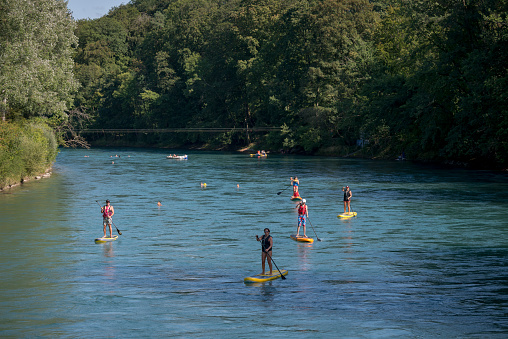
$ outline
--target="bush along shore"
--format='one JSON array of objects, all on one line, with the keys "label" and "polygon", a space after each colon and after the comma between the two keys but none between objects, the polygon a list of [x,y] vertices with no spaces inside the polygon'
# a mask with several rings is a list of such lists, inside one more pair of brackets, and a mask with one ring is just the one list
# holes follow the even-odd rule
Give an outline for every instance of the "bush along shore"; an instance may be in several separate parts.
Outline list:
[{"label": "bush along shore", "polygon": [[0,190],[2,190],[16,186],[31,179],[38,179],[51,176],[51,166],[55,160],[58,153],[58,145],[56,137],[52,129],[43,122],[32,121],[14,122],[10,122],[0,121]]}]

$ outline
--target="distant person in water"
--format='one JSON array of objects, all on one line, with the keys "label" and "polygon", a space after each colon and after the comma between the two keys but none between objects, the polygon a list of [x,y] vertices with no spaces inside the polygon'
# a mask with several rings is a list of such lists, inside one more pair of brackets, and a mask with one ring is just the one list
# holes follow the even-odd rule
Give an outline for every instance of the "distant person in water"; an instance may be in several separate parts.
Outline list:
[{"label": "distant person in water", "polygon": [[344,199],[343,197],[344,205],[344,213],[350,213],[350,203],[352,195],[352,193],[349,187],[349,186],[344,187],[346,188],[342,187],[342,191],[344,192]]},{"label": "distant person in water", "polygon": [[158,201],[157,205],[160,207],[162,205],[160,201]]},{"label": "distant person in water", "polygon": [[299,235],[300,227],[303,226],[303,229],[304,237],[308,237],[306,235],[306,216],[308,219],[308,208],[306,204],[306,199],[303,199],[300,203],[296,208],[298,208],[298,224],[296,237],[297,237],[301,236]]},{"label": "distant person in water", "polygon": [[261,242],[262,254],[261,258],[262,262],[262,273],[260,274],[265,274],[265,261],[268,261],[269,268],[270,270],[269,275],[273,275],[272,268],[272,262],[270,258],[272,257],[272,253],[273,239],[268,228],[264,228],[264,234],[261,238],[256,235],[256,240]]},{"label": "distant person in water", "polygon": [[103,223],[104,239],[106,236],[106,232],[107,226],[109,226],[109,230],[110,238],[112,237],[112,217],[114,214],[114,210],[113,206],[110,205],[110,200],[106,200],[106,205],[102,207],[101,208],[101,212],[103,216]]}]

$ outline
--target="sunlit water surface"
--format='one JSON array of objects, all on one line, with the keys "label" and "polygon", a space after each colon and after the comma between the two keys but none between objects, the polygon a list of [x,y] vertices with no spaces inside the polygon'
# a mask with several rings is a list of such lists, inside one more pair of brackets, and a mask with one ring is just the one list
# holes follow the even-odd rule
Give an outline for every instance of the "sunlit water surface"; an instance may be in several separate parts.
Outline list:
[{"label": "sunlit water surface", "polygon": [[[260,159],[243,154],[190,151],[187,161],[165,159],[168,153],[182,154],[176,150],[121,149],[61,150],[51,177],[0,193],[0,291],[0,337],[71,337],[95,338],[164,337],[229,338],[279,337],[406,338],[448,337],[503,338],[508,337],[508,178],[504,173],[437,168],[409,163],[272,155]],[[288,279],[259,284],[243,284],[244,277],[261,272],[260,249],[254,235],[261,235],[264,227],[270,227],[274,242],[273,258],[278,267],[289,270]],[[296,231],[297,216],[294,203],[290,201],[289,176],[300,177],[300,191],[310,207],[307,234],[317,240],[312,245],[296,243],[288,237]],[[96,199],[102,204],[108,197],[115,209],[114,222],[122,234],[115,243],[95,244],[93,239],[102,235],[102,218]],[[353,193],[352,207],[359,215],[347,221],[336,217],[343,210],[341,186],[349,185]]]}]

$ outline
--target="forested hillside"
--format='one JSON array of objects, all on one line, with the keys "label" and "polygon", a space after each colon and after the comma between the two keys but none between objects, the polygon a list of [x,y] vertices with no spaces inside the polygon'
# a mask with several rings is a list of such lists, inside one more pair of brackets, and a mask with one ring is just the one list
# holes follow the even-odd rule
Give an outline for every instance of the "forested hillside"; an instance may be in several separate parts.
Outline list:
[{"label": "forested hillside", "polygon": [[2,119],[23,125],[35,118],[61,132],[63,125],[78,128],[119,128],[134,129],[279,127],[281,131],[267,133],[142,133],[111,136],[104,134],[87,134],[87,139],[96,144],[118,142],[130,145],[164,146],[206,144],[210,147],[242,147],[256,141],[258,148],[305,153],[392,158],[404,153],[408,159],[471,164],[493,167],[506,167],[508,150],[507,77],[508,0],[478,0],[416,1],[394,0],[295,0],[135,0],[113,9],[103,18],[73,22],[63,0],[0,0],[0,104]]},{"label": "forested hillside", "polygon": [[[507,112],[508,0],[413,0],[294,0],[132,0],[99,19],[78,21],[75,33],[79,40],[75,61],[75,74],[82,84],[74,106],[92,117],[89,128],[177,128],[220,127],[237,128],[270,126],[283,127],[283,131],[247,137],[244,133],[202,134],[196,133],[123,135],[122,142],[161,146],[206,142],[216,145],[244,146],[253,140],[266,149],[341,156],[355,152],[362,156],[394,158],[404,152],[409,159],[502,166],[507,164],[508,117]],[[105,135],[90,135],[91,141]],[[363,140],[365,147],[357,146],[358,140]]]}]

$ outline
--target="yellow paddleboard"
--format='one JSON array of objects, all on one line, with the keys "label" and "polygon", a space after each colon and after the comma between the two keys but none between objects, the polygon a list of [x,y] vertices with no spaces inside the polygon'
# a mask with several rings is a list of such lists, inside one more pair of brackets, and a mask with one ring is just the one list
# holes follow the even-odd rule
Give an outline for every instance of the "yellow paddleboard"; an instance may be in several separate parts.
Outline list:
[{"label": "yellow paddleboard", "polygon": [[[264,274],[256,274],[258,275],[251,276],[244,278],[244,282],[247,283],[264,282],[276,279],[280,277],[281,277],[281,275],[278,270],[275,269],[275,266],[272,272],[274,274],[270,275],[269,272],[268,272]],[[285,276],[289,273],[288,272],[287,270],[283,269],[279,271]]]},{"label": "yellow paddleboard", "polygon": [[113,235],[113,237],[112,238],[108,237],[104,237],[98,238],[95,239],[95,243],[102,243],[111,242],[117,240],[118,236],[119,235]]},{"label": "yellow paddleboard", "polygon": [[291,234],[290,237],[292,239],[298,242],[302,242],[313,243],[314,241],[314,239],[312,238],[302,236],[298,236],[298,238],[295,234]]},{"label": "yellow paddleboard", "polygon": [[340,214],[336,217],[343,218],[349,218],[357,216],[357,212],[345,212],[347,213]]},{"label": "yellow paddleboard", "polygon": [[290,199],[293,201],[300,201],[303,199],[300,197],[296,197],[292,196]]}]

